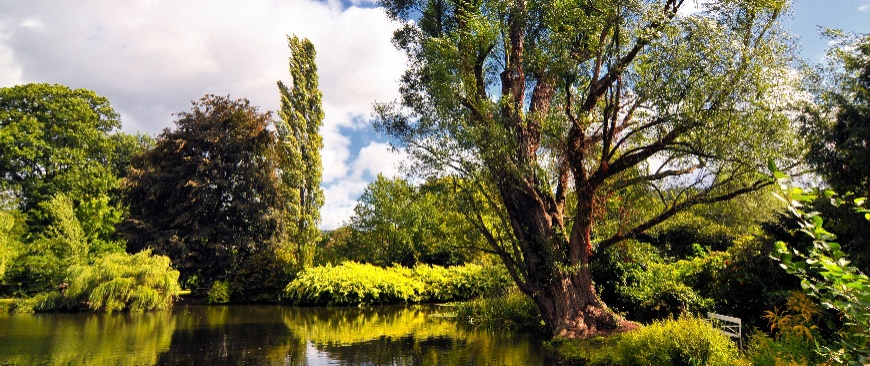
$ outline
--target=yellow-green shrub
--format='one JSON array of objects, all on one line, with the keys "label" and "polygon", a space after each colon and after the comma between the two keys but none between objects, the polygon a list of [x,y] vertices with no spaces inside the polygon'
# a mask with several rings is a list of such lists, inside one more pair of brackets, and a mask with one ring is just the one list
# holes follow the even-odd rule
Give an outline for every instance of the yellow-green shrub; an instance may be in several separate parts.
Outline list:
[{"label": "yellow-green shrub", "polygon": [[681,316],[681,318],[655,322],[636,331],[623,334],[619,342],[620,364],[626,366],[657,365],[661,366],[674,365],[705,365],[710,366],[731,365],[738,355],[737,348],[731,340],[717,331],[705,320],[689,316]]},{"label": "yellow-green shrub", "polygon": [[231,293],[229,285],[227,281],[215,281],[209,289],[207,295],[207,304],[225,304],[229,303],[231,297]]},{"label": "yellow-green shrub", "polygon": [[69,300],[79,302],[96,311],[110,311],[122,310],[139,311],[170,308],[181,290],[178,282],[179,272],[173,269],[168,257],[153,254],[149,250],[132,255],[125,253],[113,253],[97,258],[92,265],[75,265],[69,268],[68,286],[63,296]]},{"label": "yellow-green shrub", "polygon": [[294,304],[317,305],[335,305],[401,303],[430,301],[437,302],[468,299],[484,295],[502,292],[511,284],[504,270],[476,265],[455,266],[446,268],[437,266],[420,265],[412,269],[399,266],[383,268],[368,264],[362,264],[350,261],[337,266],[328,265],[309,268],[300,273],[296,279],[288,284],[285,290],[286,299]]},{"label": "yellow-green shrub", "polygon": [[354,262],[346,262],[337,266],[328,265],[309,268],[305,270],[293,281],[289,283],[285,289],[285,294],[290,301],[297,304],[324,305],[371,304],[408,302],[416,302],[420,300],[423,292],[423,283],[410,278],[410,270],[398,266],[385,269],[368,264],[362,264]]}]

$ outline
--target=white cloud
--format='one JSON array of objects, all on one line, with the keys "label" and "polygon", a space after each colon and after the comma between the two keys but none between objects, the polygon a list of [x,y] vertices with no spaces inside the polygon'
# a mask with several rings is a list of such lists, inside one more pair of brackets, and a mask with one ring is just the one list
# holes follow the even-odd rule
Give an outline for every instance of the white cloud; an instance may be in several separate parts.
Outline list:
[{"label": "white cloud", "polygon": [[858,7],[857,10],[861,12],[868,12],[866,11],[870,10],[870,4],[866,4]]},{"label": "white cloud", "polygon": [[366,173],[373,177],[378,174],[382,174],[388,178],[394,178],[398,176],[401,162],[405,159],[405,155],[400,152],[393,151],[389,144],[373,142],[361,149],[358,156],[353,165],[353,172],[352,177],[361,179],[366,177]]},{"label": "white cloud", "polygon": [[[285,0],[262,0],[241,2],[228,0],[151,1],[141,0],[115,2],[92,0],[73,2],[31,0],[24,2],[0,1],[0,87],[30,82],[60,83],[76,88],[88,88],[108,98],[122,117],[125,131],[157,132],[172,125],[172,113],[190,109],[190,101],[208,93],[246,97],[266,111],[278,109],[277,80],[289,81],[286,35],[293,34],[311,39],[317,49],[318,71],[326,116],[321,132],[324,139],[323,161],[327,203],[324,209],[324,227],[331,227],[326,217],[346,214],[365,184],[350,165],[351,150],[350,139],[341,134],[342,128],[357,128],[371,112],[371,102],[393,100],[397,95],[397,81],[405,67],[405,58],[389,42],[396,24],[390,22],[381,9],[352,7],[344,9],[339,1]],[[366,171],[374,175],[377,167],[367,166]],[[370,5],[371,0],[360,0],[354,4]],[[366,155],[377,154],[372,147]]]}]

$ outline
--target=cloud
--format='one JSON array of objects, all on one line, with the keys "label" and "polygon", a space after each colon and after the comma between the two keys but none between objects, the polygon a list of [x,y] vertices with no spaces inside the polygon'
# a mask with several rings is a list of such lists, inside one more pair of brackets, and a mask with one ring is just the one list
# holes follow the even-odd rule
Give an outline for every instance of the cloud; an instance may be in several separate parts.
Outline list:
[{"label": "cloud", "polygon": [[860,6],[856,9],[860,12],[868,12],[866,11],[870,10],[870,4],[868,4]]},{"label": "cloud", "polygon": [[[357,155],[343,129],[360,129],[371,111],[372,101],[397,98],[397,81],[405,67],[405,58],[389,42],[396,25],[390,22],[379,8],[342,7],[341,1],[277,0],[238,1],[226,0],[153,1],[141,0],[114,2],[91,0],[64,2],[30,0],[25,2],[0,2],[0,87],[30,82],[60,83],[75,88],[87,88],[107,97],[121,115],[125,132],[141,131],[154,134],[172,125],[172,113],[189,110],[191,101],[207,93],[247,98],[264,110],[276,110],[279,104],[276,80],[289,81],[287,35],[293,34],[310,39],[316,45],[318,70],[326,116],[321,132],[324,139],[323,163],[327,210],[346,213],[356,200],[352,192],[361,192],[366,184],[354,176],[351,158]],[[350,4],[371,5],[370,1],[362,0]],[[378,167],[369,165],[366,171],[372,174]]]}]

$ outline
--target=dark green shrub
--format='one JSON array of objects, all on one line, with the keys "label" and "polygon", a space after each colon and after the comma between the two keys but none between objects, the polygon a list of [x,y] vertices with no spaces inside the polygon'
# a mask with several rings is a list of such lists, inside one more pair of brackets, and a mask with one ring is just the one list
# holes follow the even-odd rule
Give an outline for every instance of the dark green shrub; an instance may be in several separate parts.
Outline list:
[{"label": "dark green shrub", "polygon": [[727,337],[721,334],[706,321],[702,319],[688,316],[683,316],[677,319],[655,322],[638,330],[622,334],[619,342],[620,364],[626,366],[642,366],[655,365],[659,366],[678,365],[696,365],[719,366],[731,365],[737,358],[738,353],[735,344]]},{"label": "dark green shrub", "polygon": [[593,277],[600,286],[602,299],[615,310],[623,313],[630,319],[640,321],[648,321],[673,317],[686,312],[703,312],[711,308],[713,301],[703,296],[691,285],[706,282],[711,275],[704,266],[708,261],[700,260],[685,260],[667,263],[650,244],[635,242],[625,242],[613,246],[601,254],[600,260],[593,264]]},{"label": "dark green shrub", "polygon": [[238,270],[233,273],[229,282],[229,291],[233,303],[274,303],[280,300],[283,289],[293,278],[290,261],[285,259],[273,251],[263,250],[246,259]]}]

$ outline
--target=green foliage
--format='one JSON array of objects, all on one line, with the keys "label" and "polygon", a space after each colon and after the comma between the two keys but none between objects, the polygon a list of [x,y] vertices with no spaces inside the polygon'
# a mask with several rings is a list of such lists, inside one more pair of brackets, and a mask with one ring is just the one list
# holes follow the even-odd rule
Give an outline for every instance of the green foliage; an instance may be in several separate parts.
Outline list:
[{"label": "green foliage", "polygon": [[[3,288],[5,274],[12,265],[22,250],[21,235],[20,229],[23,223],[21,219],[17,217],[17,212],[0,209],[0,289]],[[0,296],[4,292],[0,290]]]},{"label": "green foliage", "polygon": [[409,302],[462,300],[480,296],[499,293],[507,287],[509,282],[507,276],[503,271],[472,264],[446,268],[425,265],[409,268],[398,266],[383,268],[372,265],[353,262],[345,262],[337,266],[328,265],[309,268],[301,272],[298,277],[285,287],[285,296],[291,303],[309,305],[341,305],[364,304],[405,303]]},{"label": "green foliage", "polygon": [[612,336],[599,336],[588,339],[583,339],[577,340],[557,337],[544,343],[547,349],[554,353],[563,364],[573,365],[596,366],[616,366],[620,365],[619,342],[620,338],[617,334]]},{"label": "green foliage", "polygon": [[480,297],[467,301],[453,304],[450,314],[462,322],[474,326],[482,326],[497,329],[509,329],[517,331],[543,332],[543,322],[539,311],[532,299],[525,295],[516,291],[511,291],[501,296],[494,296]]},{"label": "green foliage", "polygon": [[633,242],[624,242],[609,248],[593,268],[593,276],[602,288],[602,298],[616,310],[625,313],[630,320],[647,321],[672,317],[688,312],[695,313],[706,311],[712,307],[713,300],[703,297],[700,291],[701,287],[710,283],[716,274],[716,266],[712,263],[722,263],[722,253],[716,253],[687,260],[668,262],[658,255],[656,249],[649,244]]},{"label": "green foliage", "polygon": [[21,211],[28,216],[29,228],[34,237],[39,236],[48,223],[43,220],[50,216],[46,213],[44,204],[60,193],[71,199],[76,216],[91,237],[89,241],[93,243],[113,240],[114,227],[124,210],[119,204],[118,189],[130,155],[140,147],[138,140],[119,132],[120,124],[118,115],[111,107],[107,99],[85,89],[70,89],[63,85],[29,84],[0,89],[0,191],[13,194]]},{"label": "green foliage", "polygon": [[330,305],[371,304],[410,302],[419,302],[424,291],[423,284],[410,278],[411,270],[403,267],[382,268],[368,264],[361,264],[353,262],[345,262],[338,266],[327,265],[309,268],[300,273],[298,277],[287,285],[285,292],[288,299],[295,304]]},{"label": "green foliage", "polygon": [[[291,254],[287,254],[283,249],[276,252],[265,250],[254,254],[241,264],[240,268],[230,276],[229,287],[232,303],[276,303],[280,301],[285,287],[295,276],[295,261]],[[289,248],[281,248],[291,250]]]},{"label": "green foliage", "polygon": [[231,292],[229,284],[225,281],[214,281],[208,291],[207,296],[207,304],[225,304],[230,302],[231,296]]},{"label": "green foliage", "polygon": [[231,100],[227,97],[208,95],[193,104],[191,111],[179,113],[175,130],[166,130],[158,136],[155,147],[133,159],[131,173],[127,180],[125,202],[130,206],[130,214],[118,229],[128,241],[128,251],[133,252],[152,247],[155,253],[170,257],[184,280],[196,275],[205,287],[214,281],[225,279],[253,254],[263,250],[272,250],[282,228],[281,211],[283,207],[278,176],[275,135],[268,128],[272,121],[270,115],[261,113],[245,99]]},{"label": "green foliage", "polygon": [[12,308],[13,312],[25,314],[37,312],[48,312],[62,309],[65,303],[63,295],[58,291],[49,291],[34,295],[33,297],[25,298],[17,301]]},{"label": "green foliage", "polygon": [[806,190],[790,186],[791,179],[771,166],[775,176],[780,183],[781,192],[778,196],[786,202],[799,223],[800,231],[812,239],[812,247],[804,252],[791,248],[784,242],[778,242],[776,255],[785,270],[801,279],[801,285],[808,294],[818,299],[825,308],[836,310],[842,317],[845,326],[832,349],[826,349],[826,354],[836,363],[860,365],[870,362],[870,278],[850,264],[847,255],[836,241],[838,237],[824,228],[824,220],[818,212],[804,212],[805,205],[817,200],[826,200],[838,207],[853,204],[855,211],[870,221],[870,211],[861,206],[866,202],[862,197],[849,202],[832,190]]},{"label": "green foliage", "polygon": [[376,180],[368,185],[360,198],[350,222],[351,236],[344,242],[341,250],[347,259],[383,266],[395,264],[411,267],[421,263],[448,266],[462,264],[472,259],[475,248],[481,245],[481,240],[459,209],[448,179],[434,180],[419,186],[415,186],[400,178],[389,179],[379,174]]},{"label": "green foliage", "polygon": [[467,264],[461,266],[445,267],[421,264],[413,268],[412,277],[423,283],[425,291],[422,301],[433,302],[440,302],[471,299],[483,296],[489,297],[501,295],[506,289],[511,288],[511,280],[505,270],[498,264],[487,265]]},{"label": "green foliage", "polygon": [[745,358],[749,360],[752,365],[763,366],[796,365],[813,365],[820,364],[824,361],[817,352],[818,344],[822,340],[818,331],[816,324],[820,311],[819,307],[803,294],[799,292],[793,292],[786,303],[784,311],[776,308],[772,311],[768,311],[765,316],[769,323],[771,332],[775,334],[774,338],[768,337],[759,331],[751,336]]},{"label": "green foliage", "polygon": [[[831,47],[826,58],[827,64],[806,82],[815,95],[815,103],[807,107],[804,116],[804,133],[811,147],[806,156],[808,161],[833,189],[842,193],[851,192],[858,196],[870,197],[870,140],[870,34],[850,35],[829,31],[827,35],[831,38]],[[866,273],[870,270],[870,236],[866,235],[866,221],[843,210],[835,210],[830,205],[818,204],[812,207],[826,218],[826,228],[838,234],[838,242],[849,255],[854,265]]]},{"label": "green foliage", "polygon": [[679,318],[656,322],[641,329],[623,334],[619,342],[620,365],[630,366],[655,365],[665,366],[670,365],[697,365],[720,366],[731,365],[737,357],[737,346],[726,336],[721,334],[703,319],[685,316]]},{"label": "green foliage", "polygon": [[112,253],[96,259],[92,265],[81,264],[70,266],[68,278],[69,287],[65,290],[63,295],[67,300],[82,303],[91,310],[108,312],[125,310],[134,311],[144,311],[170,308],[181,290],[178,281],[179,272],[171,268],[169,257],[152,255],[150,251],[144,251],[136,254]]},{"label": "green foliage", "polygon": [[315,60],[316,52],[313,44],[307,39],[301,39],[295,36],[288,36],[288,45],[290,49],[289,69],[293,87],[288,87],[279,80],[278,84],[281,100],[281,107],[278,113],[281,121],[276,121],[278,157],[281,183],[281,191],[285,200],[284,214],[287,226],[284,240],[289,247],[295,267],[302,268],[312,265],[315,247],[320,238],[318,226],[320,219],[320,209],[324,201],[323,193],[320,187],[322,176],[322,165],[320,152],[323,147],[322,138],[319,133],[324,115]]},{"label": "green foliage", "polygon": [[46,224],[40,235],[25,246],[8,274],[6,281],[10,286],[13,292],[19,295],[27,295],[39,292],[55,290],[65,277],[67,269],[72,265],[89,263],[92,259],[101,254],[120,251],[121,247],[96,247],[104,251],[96,254],[92,249],[92,243],[99,242],[98,238],[86,236],[81,223],[75,213],[73,200],[62,193],[58,193],[49,200],[40,203],[41,213],[45,216],[41,219]]}]

